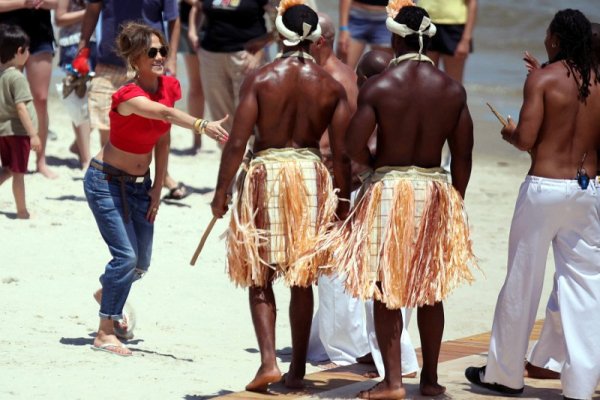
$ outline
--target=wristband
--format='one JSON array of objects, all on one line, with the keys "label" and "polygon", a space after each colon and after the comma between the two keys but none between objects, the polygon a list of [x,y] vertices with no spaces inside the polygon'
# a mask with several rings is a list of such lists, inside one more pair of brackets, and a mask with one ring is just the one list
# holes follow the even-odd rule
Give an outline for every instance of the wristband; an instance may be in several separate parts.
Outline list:
[{"label": "wristband", "polygon": [[201,119],[203,118],[199,118],[197,119],[196,119],[193,125],[194,130],[200,134],[202,133],[201,130],[200,126],[205,120]]},{"label": "wristband", "polygon": [[209,121],[207,120],[203,120],[200,126],[200,133],[202,134],[206,134],[206,126],[208,125]]},{"label": "wristband", "polygon": [[339,29],[339,31],[349,31],[349,27],[346,25],[342,26],[340,26]]}]

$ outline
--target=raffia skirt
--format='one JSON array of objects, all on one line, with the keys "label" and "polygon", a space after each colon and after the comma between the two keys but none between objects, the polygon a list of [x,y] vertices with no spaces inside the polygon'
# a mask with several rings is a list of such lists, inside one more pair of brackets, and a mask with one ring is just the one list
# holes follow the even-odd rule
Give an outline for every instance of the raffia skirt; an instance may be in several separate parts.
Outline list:
[{"label": "raffia skirt", "polygon": [[288,286],[310,286],[318,277],[318,267],[324,264],[330,256],[328,247],[320,246],[331,227],[337,205],[337,197],[333,189],[332,180],[316,149],[285,149],[269,149],[256,153],[238,183],[238,191],[227,235],[227,270],[231,280],[239,286],[264,286],[272,279],[282,277]]},{"label": "raffia skirt", "polygon": [[338,243],[338,250],[329,262],[330,270],[347,276],[346,291],[353,296],[364,300],[375,299],[385,303],[388,309],[429,305],[442,300],[460,283],[474,281],[469,267],[477,267],[469,235],[469,228],[461,196],[448,181],[447,175],[441,168],[427,169],[415,167],[381,167],[363,185],[362,194],[345,225],[330,240]]}]

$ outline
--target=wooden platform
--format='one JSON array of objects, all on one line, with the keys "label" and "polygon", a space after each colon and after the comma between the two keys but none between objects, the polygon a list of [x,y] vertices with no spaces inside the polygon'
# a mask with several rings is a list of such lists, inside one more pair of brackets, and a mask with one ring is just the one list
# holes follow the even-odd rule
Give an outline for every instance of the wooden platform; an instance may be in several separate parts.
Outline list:
[{"label": "wooden platform", "polygon": [[[214,398],[221,399],[271,399],[275,398],[290,399],[353,399],[359,391],[367,389],[377,382],[365,376],[366,373],[375,370],[373,365],[354,364],[346,367],[338,367],[309,374],[305,377],[307,384],[306,388],[301,392],[295,392],[286,388],[280,383],[270,385],[268,393],[238,392]],[[486,361],[483,353],[487,353],[490,336],[490,332],[480,334],[442,343],[439,364],[439,373],[440,382],[447,387],[447,393],[440,398],[449,399],[503,399],[503,397],[496,397],[483,389],[472,387],[464,377],[464,369],[470,365],[483,365]],[[562,399],[560,380],[543,380],[527,379],[525,392],[521,399],[530,399],[557,400]],[[407,392],[407,399],[426,399],[419,395],[418,377],[413,379],[403,379]],[[536,321],[530,340],[537,340],[543,324],[543,320]],[[421,351],[417,348],[417,354],[420,364],[422,364]],[[595,395],[594,400],[600,400],[600,390]]]}]

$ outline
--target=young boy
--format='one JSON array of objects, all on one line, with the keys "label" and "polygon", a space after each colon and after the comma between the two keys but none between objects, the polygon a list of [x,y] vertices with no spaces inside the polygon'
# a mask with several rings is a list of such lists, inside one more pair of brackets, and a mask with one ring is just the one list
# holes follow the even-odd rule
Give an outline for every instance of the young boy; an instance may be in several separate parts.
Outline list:
[{"label": "young boy", "polygon": [[19,26],[0,24],[0,159],[2,166],[0,170],[0,185],[10,177],[14,178],[12,187],[17,209],[17,218],[27,220],[30,216],[26,207],[24,178],[27,168],[30,150],[39,151],[41,146],[40,140],[37,133],[37,124],[32,95],[27,80],[21,71],[29,56],[29,38]]}]

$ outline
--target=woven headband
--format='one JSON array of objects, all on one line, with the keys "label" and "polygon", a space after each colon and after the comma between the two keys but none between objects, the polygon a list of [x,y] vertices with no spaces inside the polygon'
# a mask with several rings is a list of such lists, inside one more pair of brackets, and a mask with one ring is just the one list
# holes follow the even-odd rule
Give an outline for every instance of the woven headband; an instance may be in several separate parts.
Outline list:
[{"label": "woven headband", "polygon": [[391,33],[397,34],[403,38],[410,35],[415,34],[419,35],[419,54],[422,53],[423,47],[423,35],[430,37],[434,36],[437,30],[436,26],[434,25],[428,17],[424,16],[419,27],[416,31],[404,24],[400,24],[390,17],[386,18],[386,26]]},{"label": "woven headband", "polygon": [[291,47],[292,46],[296,46],[304,40],[308,40],[314,42],[321,37],[321,28],[318,23],[315,30],[311,34],[310,31],[312,26],[304,22],[302,26],[303,30],[303,34],[302,36],[295,32],[287,28],[283,22],[282,15],[277,15],[275,22],[277,30],[285,39],[283,41],[284,45]]}]

